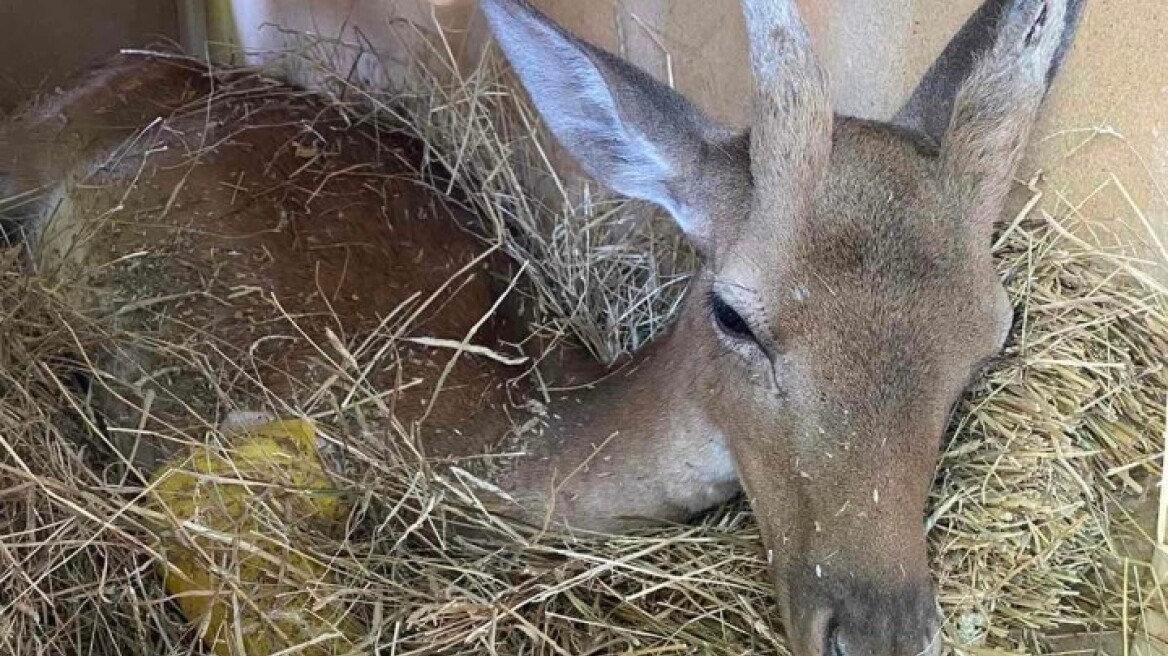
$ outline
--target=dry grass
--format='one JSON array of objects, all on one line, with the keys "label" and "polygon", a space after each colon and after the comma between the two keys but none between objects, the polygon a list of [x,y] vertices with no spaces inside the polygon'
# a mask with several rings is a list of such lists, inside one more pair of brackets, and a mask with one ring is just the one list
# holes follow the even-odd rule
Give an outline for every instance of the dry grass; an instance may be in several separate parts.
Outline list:
[{"label": "dry grass", "polygon": [[[1159,473],[1168,373],[1168,293],[1126,259],[1088,247],[1069,235],[1080,218],[1066,203],[1053,215],[1029,203],[1002,234],[996,256],[1020,314],[1005,357],[968,393],[938,474],[929,526],[949,648],[981,654],[1046,650],[1052,632],[1126,632],[1143,608],[1164,601],[1147,595],[1147,564],[1129,558],[1120,538],[1138,531],[1125,515]],[[354,430],[336,414],[317,413],[323,434],[350,447],[342,454],[336,482],[353,509],[339,534],[279,525],[279,512],[264,511],[266,539],[328,566],[330,576],[304,593],[345,604],[364,628],[361,650],[393,654],[787,653],[765,581],[758,534],[745,505],[723,508],[695,525],[624,537],[569,538],[531,533],[480,513],[464,481],[433,477],[408,448]],[[37,280],[20,273],[9,250],[0,291],[0,654],[198,654],[198,641],[161,588],[157,572],[159,543],[140,482],[117,473],[82,397],[65,386],[60,361],[107,337]],[[506,251],[526,265],[526,289],[548,336],[578,340],[605,360],[638,347],[669,319],[693,260],[669,225],[640,220],[646,209],[610,200],[581,201],[553,177],[533,141],[531,110],[503,85],[494,60],[453,86],[425,76],[410,95],[373,96],[334,71],[337,44],[312,42],[285,55],[318,72],[354,119],[408,128],[428,145],[427,154],[451,172],[450,190],[483,216],[486,235],[506,235]],[[449,531],[452,522],[482,529],[473,542]]]}]

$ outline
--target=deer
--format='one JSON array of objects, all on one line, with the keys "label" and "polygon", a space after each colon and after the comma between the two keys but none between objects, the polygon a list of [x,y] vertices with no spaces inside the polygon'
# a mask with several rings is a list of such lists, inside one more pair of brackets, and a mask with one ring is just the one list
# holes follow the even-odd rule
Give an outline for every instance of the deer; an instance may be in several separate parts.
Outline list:
[{"label": "deer", "polygon": [[[937,653],[939,628],[921,520],[943,436],[956,401],[982,368],[1002,349],[1011,329],[1013,309],[992,264],[991,237],[1036,116],[1074,36],[1085,3],[1054,0],[985,2],[953,38],[893,120],[885,124],[834,114],[826,80],[793,1],[742,0],[755,88],[749,129],[739,131],[712,121],[686,99],[641,70],[568,34],[525,2],[484,0],[482,6],[498,43],[553,135],[590,177],[621,194],[656,204],[671,216],[704,259],[672,332],[645,350],[635,373],[594,393],[610,411],[597,414],[594,399],[567,409],[565,439],[550,446],[541,466],[523,467],[506,482],[508,489],[533,490],[553,472],[575,471],[555,489],[557,511],[573,519],[627,515],[680,520],[744,490],[761,528],[779,605],[795,653],[823,655]],[[591,456],[594,464],[577,472],[571,466]]]},{"label": "deer", "polygon": [[[702,258],[673,325],[617,372],[563,399],[540,442],[495,480],[503,494],[487,507],[520,520],[572,530],[615,532],[660,522],[682,522],[745,493],[760,528],[777,608],[796,656],[939,654],[940,624],[922,517],[954,404],[1009,338],[1014,309],[994,269],[990,243],[1033,123],[1076,32],[1084,0],[987,0],[956,34],[897,115],[883,123],[834,114],[824,73],[793,0],[741,0],[755,85],[749,128],[720,125],[674,90],[633,65],[568,33],[524,0],[481,0],[480,6],[496,42],[549,130],[587,175],[618,194],[655,204],[670,216]],[[358,343],[404,306],[443,295],[424,331],[445,341],[397,339],[398,367],[369,372],[366,384],[393,391],[399,421],[421,423],[428,457],[455,457],[497,445],[509,422],[492,410],[508,400],[509,367],[499,359],[464,357],[435,345],[469,338],[488,347],[523,333],[524,318],[486,268],[508,271],[510,264],[469,233],[466,212],[432,189],[404,181],[418,148],[404,134],[364,134],[319,99],[275,84],[234,80],[253,92],[215,94],[225,83],[197,62],[177,57],[121,55],[10,118],[0,128],[0,182],[6,233],[21,240],[29,269],[57,281],[63,297],[132,339],[97,348],[97,401],[120,457],[147,467],[165,453],[164,436],[188,427],[191,402],[155,395],[150,413],[135,399],[159,368],[222,367],[244,357],[250,365],[234,374],[276,401],[318,392],[334,375],[309,364],[323,342]],[[193,334],[203,339],[173,362],[133,347],[134,341]],[[218,395],[196,414],[240,413]],[[152,280],[169,293],[142,299]]]}]

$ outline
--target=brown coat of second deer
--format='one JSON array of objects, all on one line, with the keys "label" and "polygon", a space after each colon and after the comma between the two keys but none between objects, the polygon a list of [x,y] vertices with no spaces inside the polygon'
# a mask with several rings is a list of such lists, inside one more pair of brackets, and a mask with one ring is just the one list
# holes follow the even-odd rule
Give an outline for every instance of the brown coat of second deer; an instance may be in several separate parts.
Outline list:
[{"label": "brown coat of second deer", "polygon": [[[547,441],[499,482],[520,504],[500,510],[583,528],[616,530],[642,520],[681,520],[746,491],[760,523],[783,616],[797,656],[908,655],[937,652],[939,625],[921,524],[949,411],[982,363],[999,351],[1011,327],[1012,309],[991,264],[990,235],[1046,89],[1076,28],[1083,0],[989,0],[956,36],[892,126],[835,116],[803,25],[790,0],[743,0],[756,86],[752,127],[743,133],[715,124],[680,96],[632,66],[567,34],[521,0],[481,0],[495,37],[554,135],[592,176],[618,192],[657,203],[670,213],[704,257],[676,324],[627,369],[557,407]],[[68,282],[67,299],[103,310],[113,325],[172,347],[176,370],[199,366],[279,399],[320,395],[336,374],[311,370],[317,343],[356,344],[384,327],[396,310],[436,295],[453,278],[424,335],[492,346],[522,331],[513,310],[492,311],[502,289],[479,265],[507,266],[457,229],[458,214],[433,193],[394,177],[415,153],[401,137],[364,138],[324,104],[276,85],[258,94],[213,93],[206,72],[180,60],[127,57],[105,66],[46,102],[28,108],[0,129],[0,175],[10,197],[36,200],[8,203],[7,219],[25,233],[34,265]],[[393,396],[402,422],[426,416],[423,438],[432,456],[476,449],[504,435],[507,366],[485,357],[453,362],[437,404],[424,403],[453,353],[402,341],[401,369],[369,372],[367,385],[390,390],[416,378],[420,386]],[[119,380],[142,383],[163,364],[125,347],[106,348],[104,386],[116,394]],[[232,408],[231,399],[214,398],[213,406],[186,413],[184,398],[154,400],[164,423]],[[122,399],[108,411],[111,430],[142,434],[141,408]]]}]

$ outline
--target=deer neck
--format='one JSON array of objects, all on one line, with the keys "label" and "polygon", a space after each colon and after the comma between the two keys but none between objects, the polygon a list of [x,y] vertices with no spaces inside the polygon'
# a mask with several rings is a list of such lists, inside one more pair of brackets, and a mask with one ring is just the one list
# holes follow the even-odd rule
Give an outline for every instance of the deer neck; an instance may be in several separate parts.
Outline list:
[{"label": "deer neck", "polygon": [[677,518],[728,499],[738,491],[737,473],[721,432],[711,421],[699,402],[704,393],[695,387],[697,361],[683,332],[675,328],[590,385],[575,388],[554,398],[543,437],[533,451],[555,466],[557,478],[574,477],[579,484],[592,477],[605,479],[601,487],[620,487],[615,495],[639,495],[659,501],[661,506],[641,509],[657,516],[673,516]]},{"label": "deer neck", "polygon": [[[679,376],[675,335],[669,335],[652,343],[587,383],[567,389],[553,399],[548,427],[553,439],[602,443],[615,433],[630,437],[646,434],[655,435],[705,429],[706,422],[683,389],[672,383]],[[683,416],[691,422],[682,423],[677,420]]]}]

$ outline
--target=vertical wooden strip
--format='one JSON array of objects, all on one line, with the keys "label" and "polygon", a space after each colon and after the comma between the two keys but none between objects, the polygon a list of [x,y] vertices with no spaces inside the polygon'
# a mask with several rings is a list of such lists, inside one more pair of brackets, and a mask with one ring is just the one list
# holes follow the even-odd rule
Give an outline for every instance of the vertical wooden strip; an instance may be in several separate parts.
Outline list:
[{"label": "vertical wooden strip", "polygon": [[222,64],[237,64],[242,63],[239,50],[241,42],[234,17],[233,6],[233,0],[203,0],[206,5],[208,40],[208,51],[212,61]]},{"label": "vertical wooden strip", "polygon": [[208,37],[206,0],[177,0],[177,5],[179,41],[186,52],[195,56],[200,56],[206,52]]},{"label": "vertical wooden strip", "polygon": [[1132,641],[1133,647],[1133,656],[1162,656],[1168,652],[1168,616],[1165,609],[1161,606],[1165,589],[1168,585],[1168,397],[1165,403],[1164,449],[1160,486],[1159,510],[1156,533],[1156,542],[1152,558],[1153,591],[1148,597],[1141,622]]}]

